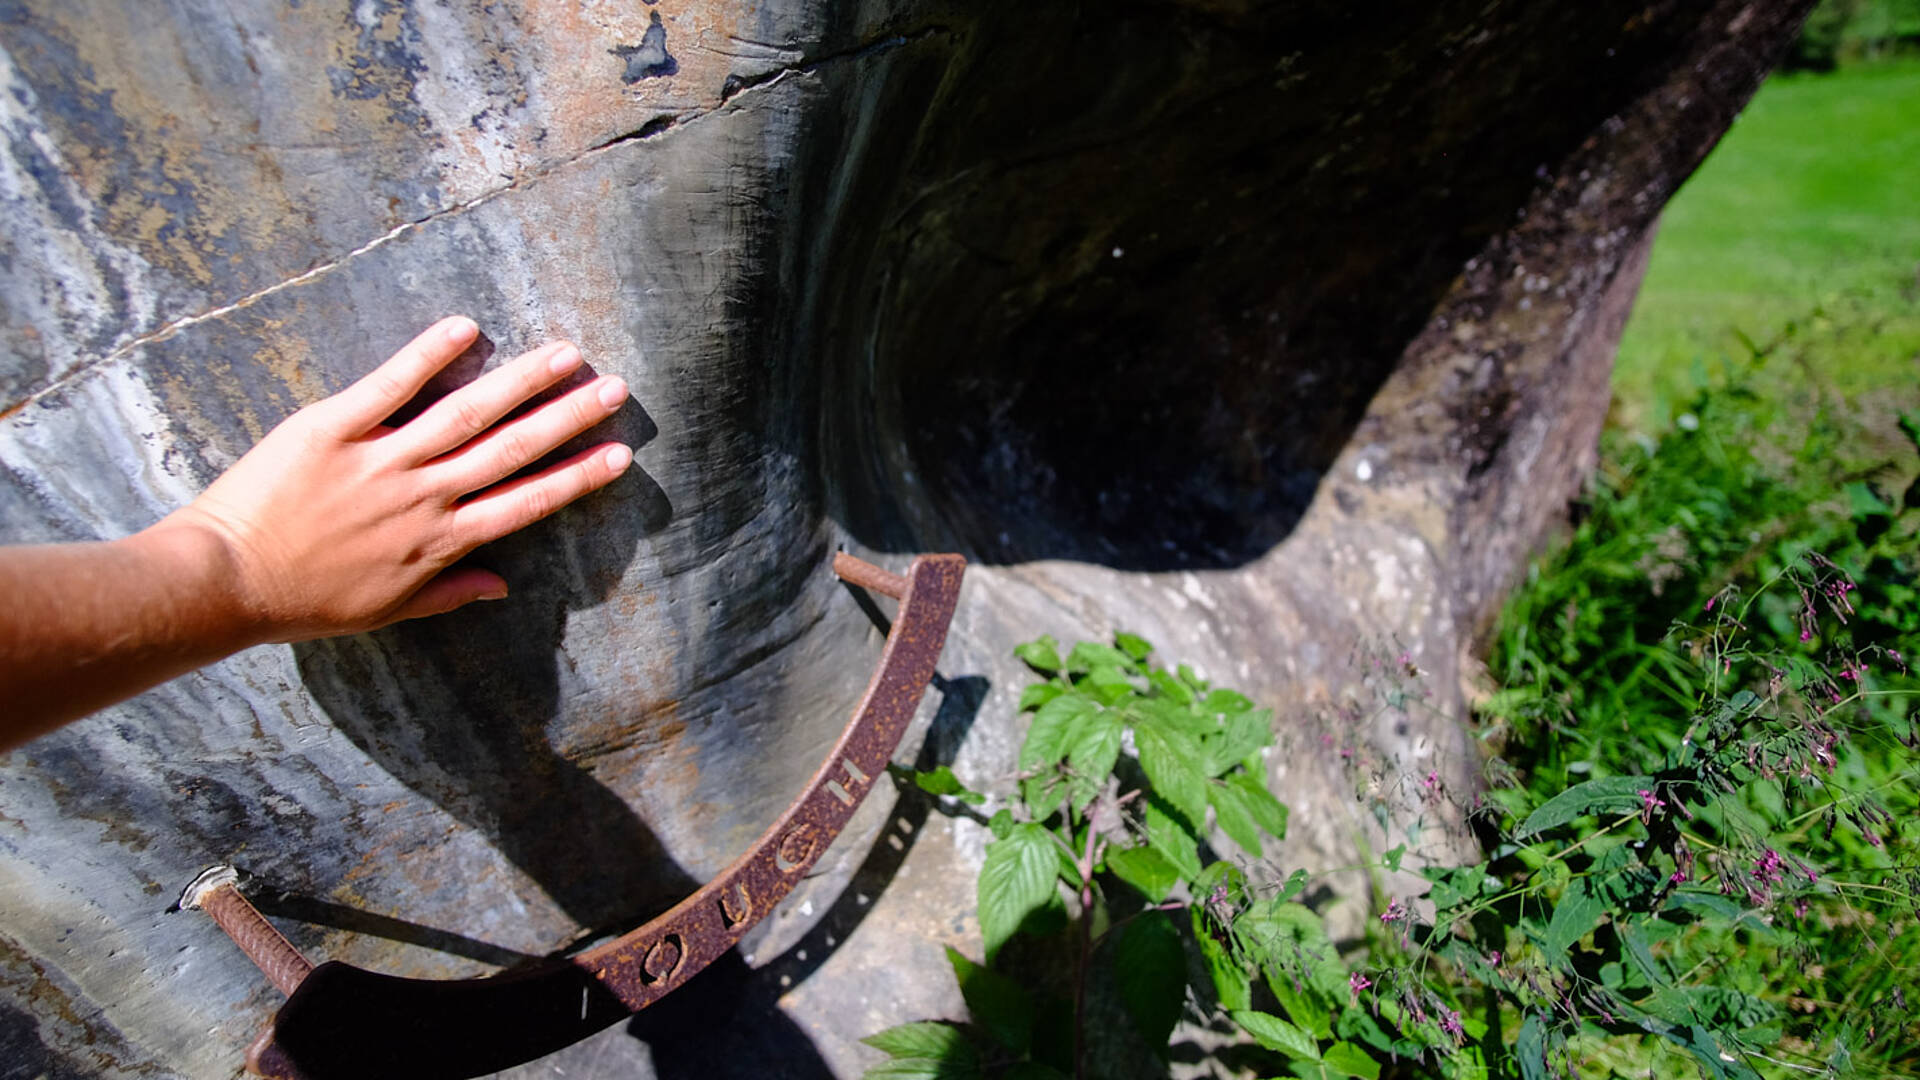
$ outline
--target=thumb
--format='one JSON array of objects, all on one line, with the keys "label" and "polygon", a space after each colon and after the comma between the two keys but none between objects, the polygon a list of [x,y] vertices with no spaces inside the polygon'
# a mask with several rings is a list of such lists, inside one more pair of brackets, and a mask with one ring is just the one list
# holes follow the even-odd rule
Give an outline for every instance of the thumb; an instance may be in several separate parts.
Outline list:
[{"label": "thumb", "polygon": [[449,612],[476,600],[501,599],[508,595],[507,583],[500,575],[479,568],[455,567],[442,572],[430,580],[403,603],[387,622],[391,623]]}]

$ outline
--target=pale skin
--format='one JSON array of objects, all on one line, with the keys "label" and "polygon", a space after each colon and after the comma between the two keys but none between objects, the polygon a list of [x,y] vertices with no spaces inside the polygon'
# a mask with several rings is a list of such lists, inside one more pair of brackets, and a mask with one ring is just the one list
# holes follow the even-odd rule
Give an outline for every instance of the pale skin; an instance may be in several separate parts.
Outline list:
[{"label": "pale skin", "polygon": [[619,410],[628,390],[618,377],[602,376],[509,419],[508,414],[581,368],[580,350],[566,342],[549,343],[487,373],[397,427],[383,424],[478,337],[474,321],[457,315],[440,321],[347,390],[302,409],[280,424],[191,503],[131,537],[104,542],[0,547],[0,752],[243,648],[360,632],[508,595],[508,582],[490,571],[455,564],[477,546],[516,531],[618,478],[632,462],[632,449],[614,441],[594,446],[529,476],[513,475]]}]

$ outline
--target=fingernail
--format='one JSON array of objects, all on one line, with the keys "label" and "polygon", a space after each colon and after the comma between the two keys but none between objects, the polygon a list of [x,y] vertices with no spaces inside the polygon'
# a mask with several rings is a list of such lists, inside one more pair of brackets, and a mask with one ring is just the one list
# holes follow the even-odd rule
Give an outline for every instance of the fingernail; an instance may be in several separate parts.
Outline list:
[{"label": "fingernail", "polygon": [[581,360],[581,354],[577,348],[570,344],[566,344],[557,350],[550,359],[550,370],[555,374],[563,374],[578,365]]},{"label": "fingernail", "polygon": [[470,319],[463,316],[456,316],[447,320],[443,328],[443,333],[448,341],[461,341],[473,336],[477,331],[477,325]]},{"label": "fingernail", "polygon": [[633,455],[631,449],[624,445],[615,445],[606,452],[604,459],[607,469],[616,475],[623,473],[631,463]]},{"label": "fingernail", "polygon": [[485,593],[479,596],[478,600],[487,601],[501,600],[507,598],[508,594],[505,589]]},{"label": "fingernail", "polygon": [[611,410],[617,408],[627,399],[627,387],[619,377],[611,377],[603,382],[598,392],[598,398],[604,407]]}]

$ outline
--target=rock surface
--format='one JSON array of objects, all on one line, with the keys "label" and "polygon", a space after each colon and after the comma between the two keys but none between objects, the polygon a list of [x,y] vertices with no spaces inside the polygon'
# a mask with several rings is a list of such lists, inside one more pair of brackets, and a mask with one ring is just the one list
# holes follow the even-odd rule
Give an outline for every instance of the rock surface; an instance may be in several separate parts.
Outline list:
[{"label": "rock surface", "polygon": [[[1477,765],[1455,722],[1464,660],[1519,564],[1557,520],[1591,462],[1611,356],[1659,209],[1727,127],[1804,13],[1806,2],[1442,0],[1383,16],[1344,4],[1195,0],[1102,6],[732,0],[298,3],[3,0],[0,13],[0,541],[121,536],[183,503],[287,412],[344,386],[431,319],[455,310],[476,315],[502,356],[563,334],[634,394],[611,434],[639,446],[635,467],[616,487],[479,556],[514,583],[511,601],[357,638],[248,652],[0,758],[0,1055],[11,1076],[227,1076],[278,997],[205,919],[166,908],[205,864],[233,861],[264,882],[263,903],[309,953],[414,976],[483,973],[633,924],[714,874],[780,812],[835,736],[877,656],[878,632],[827,568],[841,544],[886,562],[941,548],[975,559],[924,726],[901,752],[991,786],[1014,758],[1015,641],[1126,630],[1279,708],[1274,773],[1293,810],[1292,862],[1340,862],[1358,832],[1382,840],[1373,802],[1431,858],[1456,850],[1451,810],[1405,776],[1468,793]],[[516,1075],[848,1076],[873,1059],[856,1039],[891,1022],[955,1012],[938,948],[977,941],[968,898],[982,830],[882,792],[821,872],[742,953],[643,1016]],[[1412,677],[1428,708],[1381,708],[1381,693]]]}]

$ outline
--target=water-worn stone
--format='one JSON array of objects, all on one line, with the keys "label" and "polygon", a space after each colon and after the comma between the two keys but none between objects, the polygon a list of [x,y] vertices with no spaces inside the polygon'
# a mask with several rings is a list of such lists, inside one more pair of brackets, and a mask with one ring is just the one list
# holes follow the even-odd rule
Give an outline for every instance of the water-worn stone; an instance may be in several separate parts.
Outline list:
[{"label": "water-worn stone", "polygon": [[[1287,860],[1325,866],[1379,826],[1373,803],[1442,858],[1476,764],[1456,725],[1463,658],[1521,560],[1558,518],[1591,461],[1611,355],[1659,208],[1726,128],[1804,12],[1805,2],[1444,0],[1384,14],[1343,4],[1197,0],[1110,7],[767,0],[276,3],[0,1],[0,540],[74,540],[125,534],[184,502],[287,412],[340,388],[442,313],[476,315],[502,356],[562,334],[634,392],[607,434],[638,445],[635,468],[611,489],[476,557],[513,582],[510,601],[342,641],[252,650],[15,751],[0,766],[0,1057],[23,1076],[227,1076],[277,996],[204,918],[165,910],[201,866],[233,861],[261,880],[263,904],[310,953],[415,976],[488,972],[634,923],[725,865],[806,781],[877,659],[878,633],[827,565],[842,543],[886,561],[920,550],[959,549],[975,559],[936,688],[902,760],[946,761],[990,788],[1014,758],[1015,640],[1130,630],[1279,708],[1273,772],[1295,813]],[[968,884],[984,838],[977,824],[876,800],[821,873],[742,952],[654,1009],[524,1075],[851,1076],[874,1056],[854,1040],[886,1024],[957,1009],[938,948],[977,945]],[[1411,678],[1427,708],[1379,705]]]}]

